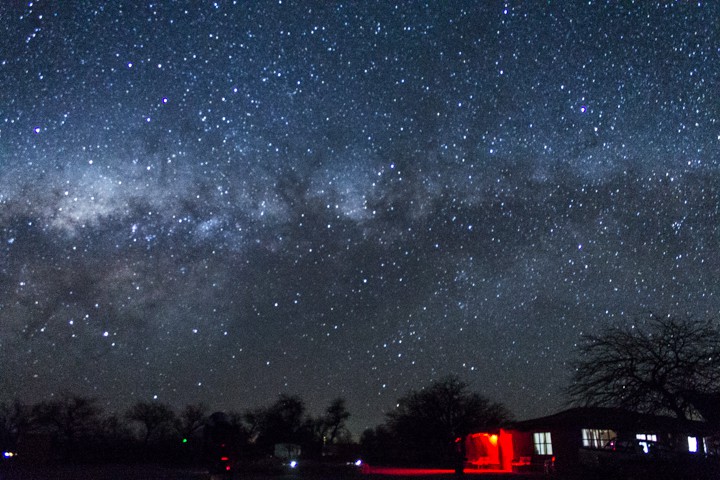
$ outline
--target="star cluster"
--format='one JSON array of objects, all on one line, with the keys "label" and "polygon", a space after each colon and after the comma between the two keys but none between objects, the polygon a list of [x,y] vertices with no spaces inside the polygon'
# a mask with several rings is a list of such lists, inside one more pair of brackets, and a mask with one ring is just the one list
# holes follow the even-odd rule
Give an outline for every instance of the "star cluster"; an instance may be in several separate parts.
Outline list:
[{"label": "star cluster", "polygon": [[399,396],[448,373],[458,374],[476,390],[506,403],[519,418],[550,413],[562,406],[574,346],[582,335],[610,322],[632,322],[649,311],[715,317],[720,309],[720,101],[719,5],[709,2],[383,2],[98,1],[52,2],[41,0],[0,4],[0,360],[4,395],[33,401],[63,389],[94,395],[116,408],[151,397],[179,405],[202,400],[221,410],[268,404],[281,392],[299,393],[316,412],[337,396],[346,397],[356,433],[380,422]]}]

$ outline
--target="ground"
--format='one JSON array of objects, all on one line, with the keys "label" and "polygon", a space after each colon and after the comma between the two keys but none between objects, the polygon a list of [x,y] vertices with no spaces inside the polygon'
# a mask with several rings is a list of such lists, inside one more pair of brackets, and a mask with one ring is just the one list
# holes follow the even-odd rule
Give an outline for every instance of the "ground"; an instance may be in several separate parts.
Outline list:
[{"label": "ground", "polygon": [[[142,466],[131,465],[73,466],[35,466],[13,465],[0,468],[0,480],[216,480],[203,469],[180,469],[150,465]],[[341,472],[296,472],[279,475],[266,475],[259,473],[242,473],[226,480],[354,480],[399,480],[403,479],[420,480],[446,480],[459,478],[451,471],[433,472],[425,470],[386,470],[379,473]],[[539,477],[518,474],[484,473],[483,478],[490,480],[500,479],[511,480],[533,478]],[[465,475],[471,478],[477,475],[473,472]]]}]

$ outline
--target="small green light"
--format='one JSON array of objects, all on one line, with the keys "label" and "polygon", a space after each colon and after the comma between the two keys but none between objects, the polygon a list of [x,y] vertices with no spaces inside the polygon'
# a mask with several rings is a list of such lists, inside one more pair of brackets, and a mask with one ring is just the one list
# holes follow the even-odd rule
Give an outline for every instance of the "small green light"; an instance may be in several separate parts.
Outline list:
[{"label": "small green light", "polygon": [[187,438],[183,438],[182,441],[182,443],[187,443],[188,441],[188,439]]}]

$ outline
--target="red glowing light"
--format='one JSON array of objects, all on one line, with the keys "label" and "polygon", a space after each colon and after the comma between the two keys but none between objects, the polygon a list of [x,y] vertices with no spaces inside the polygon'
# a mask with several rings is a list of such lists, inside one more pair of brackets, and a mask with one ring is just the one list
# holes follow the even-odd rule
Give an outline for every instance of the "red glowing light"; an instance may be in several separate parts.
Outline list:
[{"label": "red glowing light", "polygon": [[445,475],[454,473],[454,470],[444,469],[434,469],[412,468],[386,467],[367,467],[367,473],[391,476],[417,476],[436,475],[441,474]]},{"label": "red glowing light", "polygon": [[219,459],[222,461],[229,461],[229,457],[224,456]]}]

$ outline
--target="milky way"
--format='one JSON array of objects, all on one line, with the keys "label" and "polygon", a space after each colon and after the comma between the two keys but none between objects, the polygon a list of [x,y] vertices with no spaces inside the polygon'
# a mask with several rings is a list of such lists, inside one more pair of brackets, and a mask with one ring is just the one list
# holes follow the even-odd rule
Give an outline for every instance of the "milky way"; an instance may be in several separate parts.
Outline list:
[{"label": "milky way", "polygon": [[457,374],[479,392],[506,403],[519,419],[561,409],[576,342],[606,324],[639,322],[650,312],[706,317],[720,312],[720,101],[720,5],[709,2],[298,2],[164,1],[1,2],[0,10],[0,350],[2,397],[38,401],[64,389],[97,397],[111,410],[152,398],[179,406],[202,400],[216,409],[243,409],[272,402],[281,393],[298,393],[317,414],[336,396],[346,397],[355,433],[379,423],[401,394],[449,374]]}]

